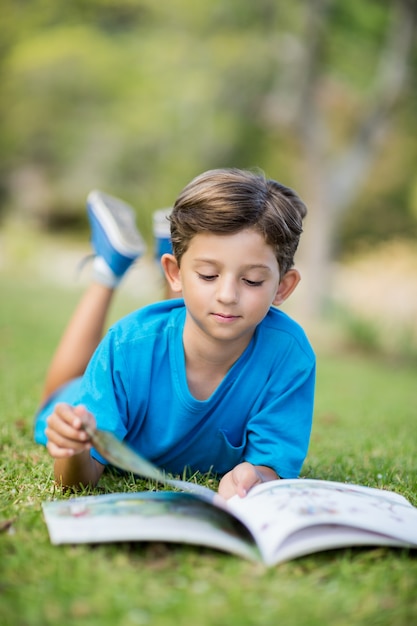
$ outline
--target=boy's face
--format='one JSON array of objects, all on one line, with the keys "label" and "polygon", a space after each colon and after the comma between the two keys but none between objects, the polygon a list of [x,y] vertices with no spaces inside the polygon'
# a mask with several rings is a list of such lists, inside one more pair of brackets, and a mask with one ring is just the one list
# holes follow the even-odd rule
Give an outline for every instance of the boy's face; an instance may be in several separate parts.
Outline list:
[{"label": "boy's face", "polygon": [[247,229],[231,235],[218,235],[207,233],[198,234],[192,239],[188,249],[182,257],[179,272],[179,280],[187,309],[187,317],[186,326],[199,330],[215,339],[248,343],[256,327],[266,315],[271,305],[279,303],[277,299],[280,283],[280,274],[278,264],[272,248],[266,244],[261,234],[252,229]]}]

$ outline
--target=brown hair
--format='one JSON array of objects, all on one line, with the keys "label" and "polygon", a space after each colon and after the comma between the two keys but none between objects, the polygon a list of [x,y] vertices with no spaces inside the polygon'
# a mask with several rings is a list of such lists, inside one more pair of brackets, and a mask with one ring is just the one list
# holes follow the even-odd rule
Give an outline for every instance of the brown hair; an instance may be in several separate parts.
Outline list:
[{"label": "brown hair", "polygon": [[239,169],[217,169],[208,171],[193,179],[183,190],[175,202],[170,218],[173,252],[179,264],[193,237],[197,234],[205,232],[222,235],[235,233],[245,229],[252,228],[262,234],[266,243],[273,248],[282,276],[292,267],[302,229],[302,221],[307,212],[306,206],[293,190],[273,180],[267,179],[262,175]]}]

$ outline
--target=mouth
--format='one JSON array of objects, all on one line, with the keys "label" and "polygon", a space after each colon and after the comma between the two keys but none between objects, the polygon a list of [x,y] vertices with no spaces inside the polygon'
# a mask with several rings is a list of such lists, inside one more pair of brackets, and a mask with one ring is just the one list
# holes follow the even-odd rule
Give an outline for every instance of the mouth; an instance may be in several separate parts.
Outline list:
[{"label": "mouth", "polygon": [[217,320],[218,322],[223,323],[231,323],[240,318],[240,316],[236,315],[221,313],[212,313],[213,318]]}]

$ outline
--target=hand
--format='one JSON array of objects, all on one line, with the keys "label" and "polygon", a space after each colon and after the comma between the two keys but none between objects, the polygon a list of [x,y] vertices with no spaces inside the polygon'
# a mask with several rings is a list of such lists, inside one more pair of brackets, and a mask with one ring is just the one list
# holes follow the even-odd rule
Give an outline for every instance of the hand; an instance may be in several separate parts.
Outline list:
[{"label": "hand", "polygon": [[241,497],[245,497],[250,489],[256,485],[270,480],[274,480],[279,478],[275,471],[268,467],[264,466],[255,466],[248,462],[244,462],[237,465],[222,478],[220,482],[218,491],[221,496],[227,499],[236,494]]},{"label": "hand", "polygon": [[95,428],[96,424],[94,416],[81,406],[73,407],[64,403],[60,403],[55,406],[54,411],[47,419],[46,435],[48,439],[47,448],[51,456],[57,459],[70,457],[90,449],[91,445],[88,435],[82,427],[83,423],[87,423],[91,428]]}]

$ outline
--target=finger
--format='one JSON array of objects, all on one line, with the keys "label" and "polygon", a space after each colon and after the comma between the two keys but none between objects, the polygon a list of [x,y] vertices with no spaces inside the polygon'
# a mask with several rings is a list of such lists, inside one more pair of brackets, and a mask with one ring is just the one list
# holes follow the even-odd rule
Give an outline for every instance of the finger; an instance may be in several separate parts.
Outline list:
[{"label": "finger", "polygon": [[58,403],[54,408],[54,415],[58,416],[58,418],[75,429],[81,429],[82,425],[82,421],[80,416],[74,407],[65,403]]},{"label": "finger", "polygon": [[93,415],[82,405],[78,405],[73,408],[75,415],[81,419],[82,425],[86,425],[94,429],[96,428],[96,421]]},{"label": "finger", "polygon": [[88,436],[86,432],[75,427],[72,422],[68,422],[63,419],[60,414],[55,412],[47,418],[47,427],[45,431],[48,438],[56,442],[57,444],[56,438],[59,437],[71,442],[75,442],[84,443],[88,441]]},{"label": "finger", "polygon": [[71,457],[75,454],[75,450],[68,448],[61,448],[51,441],[48,441],[46,445],[48,451],[50,455],[54,458],[67,458]]},{"label": "finger", "polygon": [[73,453],[79,452],[91,448],[91,443],[85,439],[86,433],[71,429],[66,426],[65,425],[61,431],[48,426],[45,431],[47,437],[48,443],[62,449],[68,449],[73,450]]},{"label": "finger", "polygon": [[240,498],[244,498],[247,494],[248,493],[248,489],[241,483],[240,482],[237,486],[237,491],[236,489],[237,494]]},{"label": "finger", "polygon": [[251,488],[258,484],[262,483],[262,478],[260,474],[253,465],[247,463],[243,463],[239,469],[239,474],[236,481],[236,493],[241,497],[245,497]]}]

